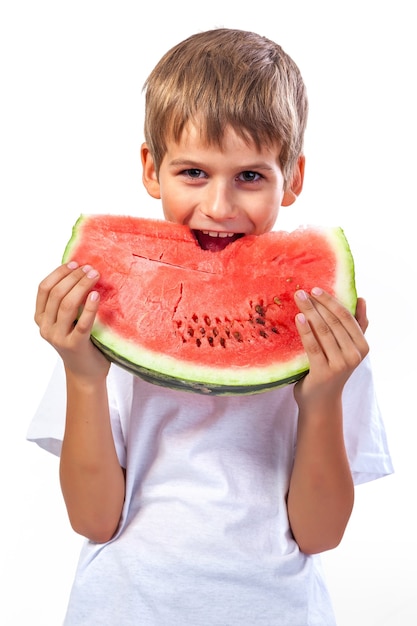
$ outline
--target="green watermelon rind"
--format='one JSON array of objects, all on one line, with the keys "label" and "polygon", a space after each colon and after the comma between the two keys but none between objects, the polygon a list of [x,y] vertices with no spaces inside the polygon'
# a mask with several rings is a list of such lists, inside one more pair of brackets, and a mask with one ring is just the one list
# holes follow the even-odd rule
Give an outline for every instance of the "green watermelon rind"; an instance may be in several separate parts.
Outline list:
[{"label": "green watermelon rind", "polygon": [[279,366],[275,364],[268,367],[258,368],[216,368],[203,366],[193,363],[186,364],[172,357],[153,352],[117,337],[114,332],[110,332],[97,322],[93,329],[91,337],[92,341],[109,360],[149,382],[176,389],[187,390],[205,394],[220,395],[240,395],[260,393],[267,390],[288,385],[301,379],[309,370],[308,360],[304,353]]},{"label": "green watermelon rind", "polygon": [[355,268],[354,261],[350,247],[344,231],[341,227],[335,227],[322,231],[326,235],[335,252],[338,263],[337,272],[336,270],[337,280],[334,289],[335,294],[339,301],[354,315],[356,310],[357,298],[357,293],[355,279]]}]

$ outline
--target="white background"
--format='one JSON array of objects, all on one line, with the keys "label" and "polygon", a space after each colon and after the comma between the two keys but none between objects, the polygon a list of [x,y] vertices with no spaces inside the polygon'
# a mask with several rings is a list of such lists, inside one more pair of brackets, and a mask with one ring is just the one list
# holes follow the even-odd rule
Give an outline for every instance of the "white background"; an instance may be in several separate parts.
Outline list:
[{"label": "white background", "polygon": [[112,212],[161,217],[159,205],[142,190],[139,151],[142,135],[142,85],[152,67],[169,47],[196,31],[221,26],[255,30],[281,43],[299,64],[308,87],[311,108],[306,143],[307,165],[305,187],[295,206],[282,209],[277,227],[288,228],[309,222],[343,225],[356,260],[358,290],[367,299],[370,324],[368,332],[379,398],[385,418],[396,474],[357,489],[355,510],[341,547],[323,556],[340,626],[415,626],[417,622],[415,561],[416,553],[415,477],[416,293],[415,235],[416,43],[412,2],[375,0],[241,2],[212,0],[208,2],[79,1],[5,0],[0,8],[0,140],[1,246],[2,413],[0,422],[1,534],[0,576],[1,582],[0,623],[6,626],[58,626],[62,619],[81,541],[70,529],[59,490],[57,459],[24,440],[27,426],[43,392],[55,360],[54,350],[40,339],[32,317],[38,282],[58,264],[75,220],[81,212]]}]

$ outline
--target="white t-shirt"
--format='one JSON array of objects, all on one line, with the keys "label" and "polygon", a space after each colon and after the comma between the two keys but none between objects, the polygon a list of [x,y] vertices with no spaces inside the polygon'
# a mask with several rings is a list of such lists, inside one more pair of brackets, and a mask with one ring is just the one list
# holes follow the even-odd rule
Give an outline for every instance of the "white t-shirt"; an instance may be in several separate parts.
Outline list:
[{"label": "white t-shirt", "polygon": [[[335,622],[319,558],[301,553],[290,532],[285,501],[293,459],[297,420],[297,409],[291,386],[252,396],[217,397],[171,390],[147,383],[112,364],[108,384],[113,432],[120,463],[126,468],[126,498],[118,533],[105,545],[86,541],[82,550],[65,620],[66,626],[333,626]],[[344,392],[344,424],[346,445],[355,484],[378,478],[393,472],[383,424],[375,397],[369,362],[367,358],[349,379]],[[65,410],[65,387],[62,366],[58,366],[29,429],[28,439],[59,455],[64,428]]]}]

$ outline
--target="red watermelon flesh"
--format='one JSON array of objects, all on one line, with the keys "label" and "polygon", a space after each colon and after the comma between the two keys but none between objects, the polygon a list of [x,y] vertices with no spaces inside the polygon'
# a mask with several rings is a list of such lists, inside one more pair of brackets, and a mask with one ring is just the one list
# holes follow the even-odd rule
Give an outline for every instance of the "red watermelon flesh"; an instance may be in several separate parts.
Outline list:
[{"label": "red watermelon flesh", "polygon": [[176,388],[206,393],[225,394],[255,393],[296,381],[308,371],[308,362],[293,319],[298,311],[294,301],[294,292],[300,288],[308,290],[317,285],[332,293],[353,312],[356,305],[353,259],[342,228],[300,228],[292,232],[275,231],[258,236],[247,236],[237,239],[220,251],[203,250],[188,227],[159,220],[113,215],[81,215],[73,229],[73,233],[64,253],[64,262],[74,259],[81,264],[90,264],[101,273],[97,287],[101,295],[100,307],[92,334],[92,341],[112,360],[149,381]]}]

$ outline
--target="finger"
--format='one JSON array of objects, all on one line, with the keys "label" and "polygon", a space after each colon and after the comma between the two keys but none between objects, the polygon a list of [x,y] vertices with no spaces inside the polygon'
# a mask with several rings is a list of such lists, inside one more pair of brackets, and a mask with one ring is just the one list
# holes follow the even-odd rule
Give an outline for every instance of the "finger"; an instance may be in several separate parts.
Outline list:
[{"label": "finger", "polygon": [[297,317],[300,335],[309,358],[316,358],[321,353],[327,363],[331,358],[332,354],[337,354],[340,350],[339,344],[329,321],[325,319],[325,311],[319,312],[317,303],[313,301],[305,291],[301,290],[296,293],[296,301],[302,315]]},{"label": "finger", "polygon": [[353,344],[360,353],[362,358],[365,356],[369,349],[361,327],[355,317],[336,299],[326,292],[317,287],[312,290],[311,295],[314,306],[322,318],[329,327],[337,342],[342,349],[346,351],[351,350]]},{"label": "finger", "polygon": [[358,298],[357,303],[355,316],[364,334],[368,326],[369,322],[367,316],[366,305],[366,301],[362,298]]},{"label": "finger", "polygon": [[[56,322],[60,324],[62,328],[68,331],[73,328],[74,320],[80,317],[88,295],[94,285],[97,281],[99,277],[98,271],[87,264],[78,270],[74,271],[72,275],[64,280],[52,290],[50,299],[51,313],[51,317],[56,310]],[[87,313],[84,320],[88,315]]]},{"label": "finger", "polygon": [[295,319],[298,332],[305,351],[309,360],[310,368],[323,366],[327,365],[328,361],[326,356],[313,330],[304,313],[300,313],[297,314]]},{"label": "finger", "polygon": [[90,335],[98,309],[100,297],[98,291],[90,291],[86,300],[73,331],[74,336],[81,335],[81,336]]},{"label": "finger", "polygon": [[60,265],[44,279],[41,282],[38,287],[35,309],[35,320],[38,324],[39,317],[44,313],[52,289],[72,272],[79,267],[76,262],[70,262],[72,263]]},{"label": "finger", "polygon": [[59,268],[44,280],[40,287],[41,296],[38,298],[37,313],[35,318],[43,334],[59,321],[61,328],[65,332],[72,328],[73,323],[78,315],[80,306],[84,303],[88,293],[99,278],[98,272],[88,265],[81,267],[74,267],[70,265]]},{"label": "finger", "polygon": [[[352,370],[359,365],[367,350],[367,345],[356,321],[346,308],[328,294],[318,289],[314,289],[315,297],[311,297],[303,291],[296,293],[299,307],[306,318],[317,344],[314,345],[312,338],[307,336],[308,340],[307,350],[311,350],[308,357],[317,361],[317,353],[321,350],[330,368],[334,371],[340,372],[346,369]],[[351,333],[356,332],[345,328],[353,325],[356,329],[357,337],[352,338]]]}]

